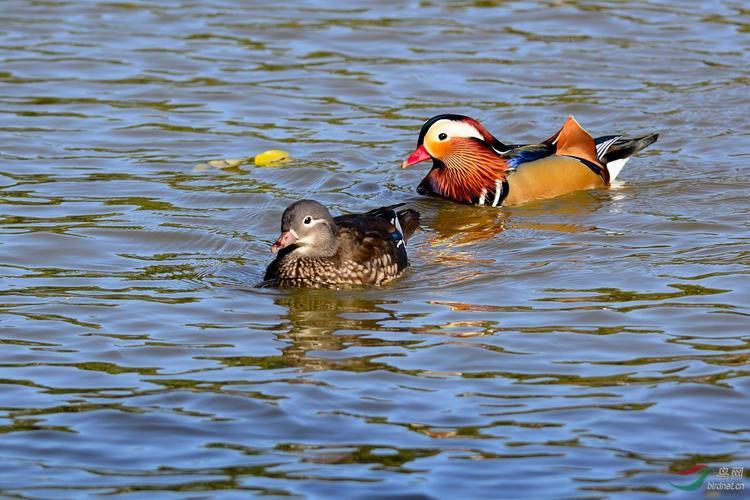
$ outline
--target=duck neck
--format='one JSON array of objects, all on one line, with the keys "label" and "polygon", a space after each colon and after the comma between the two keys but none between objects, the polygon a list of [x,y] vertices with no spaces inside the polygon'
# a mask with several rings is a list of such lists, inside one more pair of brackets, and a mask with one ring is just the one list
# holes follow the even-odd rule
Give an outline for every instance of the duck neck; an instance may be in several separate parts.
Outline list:
[{"label": "duck neck", "polygon": [[432,170],[429,175],[431,188],[435,193],[455,201],[470,204],[478,202],[494,195],[496,191],[506,180],[506,174],[508,167],[506,160],[493,153],[469,158],[458,155],[448,157],[444,163],[435,161]]}]

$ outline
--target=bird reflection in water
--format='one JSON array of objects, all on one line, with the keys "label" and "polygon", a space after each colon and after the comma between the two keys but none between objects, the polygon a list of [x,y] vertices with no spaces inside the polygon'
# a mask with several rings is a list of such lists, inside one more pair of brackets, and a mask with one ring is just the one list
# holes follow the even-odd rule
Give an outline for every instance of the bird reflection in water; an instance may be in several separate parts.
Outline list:
[{"label": "bird reflection in water", "polygon": [[608,189],[599,191],[579,192],[560,198],[529,203],[519,207],[509,207],[495,208],[443,203],[436,199],[424,201],[416,205],[423,216],[422,224],[429,245],[448,243],[455,245],[464,245],[489,240],[506,230],[520,228],[557,231],[571,233],[587,231],[590,227],[572,222],[597,212],[610,195]]},{"label": "bird reflection in water", "polygon": [[372,334],[378,332],[400,332],[409,330],[401,327],[383,327],[383,321],[399,319],[398,315],[382,306],[398,302],[367,297],[365,290],[296,289],[284,291],[275,298],[275,303],[287,310],[285,319],[288,324],[288,331],[278,337],[289,344],[282,349],[282,356],[288,365],[311,370],[323,370],[334,369],[360,372],[378,369],[393,369],[373,360],[371,356],[360,355],[327,357],[310,353],[315,351],[320,353],[342,351],[358,346],[376,347],[381,346],[403,346],[413,344],[415,340],[399,340],[391,338],[379,338]]},{"label": "bird reflection in water", "polygon": [[430,200],[429,208],[425,209],[420,208],[423,218],[423,226],[433,231],[427,236],[429,244],[445,243],[449,241],[457,245],[462,245],[490,239],[504,230],[507,214],[504,210],[495,208],[488,209],[465,205],[449,204],[436,200]]}]

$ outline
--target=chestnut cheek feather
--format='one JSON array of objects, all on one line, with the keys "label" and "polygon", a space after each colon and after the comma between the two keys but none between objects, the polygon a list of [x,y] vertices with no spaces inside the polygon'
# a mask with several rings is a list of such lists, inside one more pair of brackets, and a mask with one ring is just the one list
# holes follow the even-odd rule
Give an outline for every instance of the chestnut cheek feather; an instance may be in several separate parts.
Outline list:
[{"label": "chestnut cheek feather", "polygon": [[457,145],[460,145],[460,139],[451,139],[447,141],[440,141],[431,146],[436,150],[434,152],[436,157],[440,158],[441,160],[447,157],[452,154]]},{"label": "chestnut cheek feather", "polygon": [[505,179],[507,168],[507,162],[488,148],[469,140],[462,140],[457,139],[451,141],[449,154],[442,159],[445,167],[431,172],[436,191],[446,197],[455,201],[466,203],[472,203],[479,198],[484,190],[494,190],[497,180]]}]

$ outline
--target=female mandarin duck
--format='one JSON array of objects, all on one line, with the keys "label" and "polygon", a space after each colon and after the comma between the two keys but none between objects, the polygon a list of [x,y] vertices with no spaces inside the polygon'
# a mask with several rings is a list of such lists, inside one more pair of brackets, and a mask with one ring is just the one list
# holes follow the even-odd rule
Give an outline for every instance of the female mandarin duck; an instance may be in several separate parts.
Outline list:
[{"label": "female mandarin duck", "polygon": [[433,159],[433,168],[416,189],[421,194],[434,194],[461,203],[498,206],[519,204],[535,200],[557,197],[576,191],[607,186],[615,179],[629,157],[657,140],[659,134],[651,134],[633,139],[624,139],[620,136],[605,136],[594,139],[578,123],[574,118],[570,117],[556,134],[539,144],[508,146],[499,141],[474,119],[462,115],[444,114],[431,118],[421,128],[416,150],[401,164],[404,168],[429,159]]},{"label": "female mandarin duck", "polygon": [[282,215],[281,234],[272,247],[272,252],[279,252],[274,261],[268,266],[262,286],[333,288],[341,286],[369,284],[380,285],[398,277],[408,265],[406,241],[419,227],[419,213],[410,209],[394,211],[399,205],[379,208],[363,214],[354,214],[332,217],[326,207],[313,200],[300,200],[289,206]]}]

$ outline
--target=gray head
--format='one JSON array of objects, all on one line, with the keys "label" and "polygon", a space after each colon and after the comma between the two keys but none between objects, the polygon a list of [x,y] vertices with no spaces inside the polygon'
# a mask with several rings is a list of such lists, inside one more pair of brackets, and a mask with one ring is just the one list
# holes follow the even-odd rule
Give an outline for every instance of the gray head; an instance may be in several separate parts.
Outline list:
[{"label": "gray head", "polygon": [[333,255],[336,251],[336,225],[327,208],[313,200],[300,200],[287,207],[282,216],[281,229],[281,234],[272,247],[273,253],[292,244],[297,247],[294,251],[307,256],[320,257]]}]

